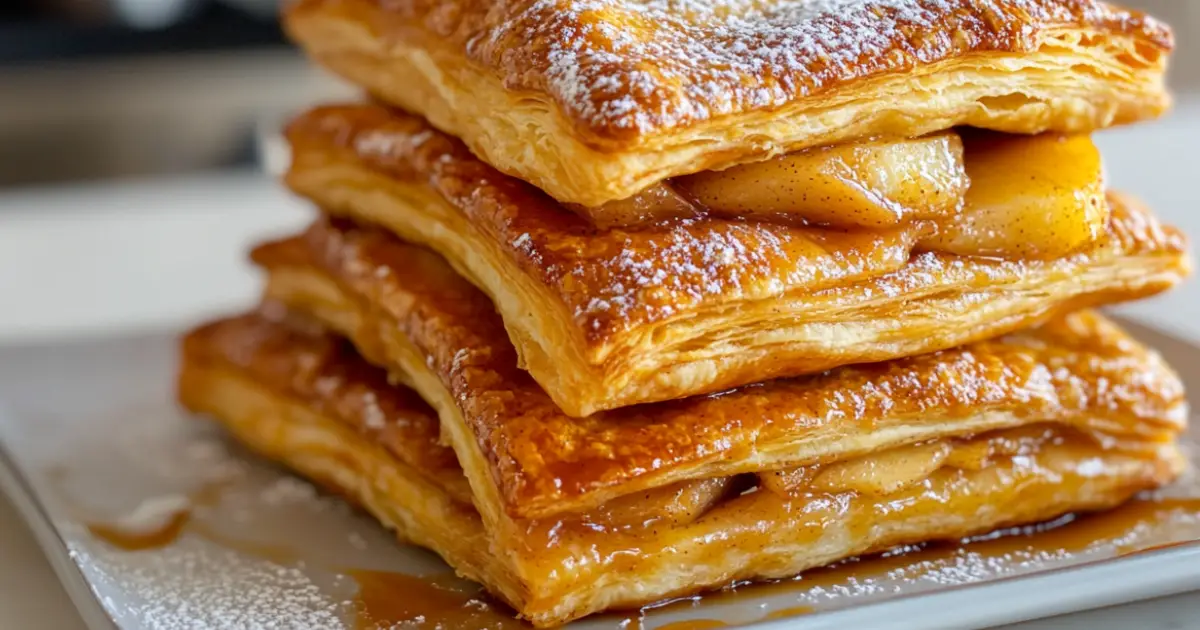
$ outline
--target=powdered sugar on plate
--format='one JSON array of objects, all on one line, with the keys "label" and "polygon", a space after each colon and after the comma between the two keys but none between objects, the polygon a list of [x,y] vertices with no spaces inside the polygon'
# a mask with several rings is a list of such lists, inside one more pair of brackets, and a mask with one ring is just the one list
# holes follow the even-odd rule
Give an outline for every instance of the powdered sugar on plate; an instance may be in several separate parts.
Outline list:
[{"label": "powdered sugar on plate", "polygon": [[217,549],[198,540],[185,540],[151,553],[130,553],[97,545],[86,545],[76,541],[71,544],[72,556],[84,571],[110,614],[124,626],[157,630],[181,630],[236,628],[267,630],[301,628],[346,628],[346,601],[324,590],[303,570],[254,559],[234,551]]},{"label": "powdered sugar on plate", "polygon": [[[164,395],[172,361],[170,340],[158,339],[144,365],[123,363],[117,350],[43,349],[25,354],[11,350],[5,357],[44,389],[15,394],[5,389],[4,364],[0,364],[0,396],[15,412],[0,410],[0,442],[34,492],[26,497],[44,508],[50,520],[28,515],[34,527],[58,536],[91,589],[76,600],[93,599],[121,628],[130,630],[352,628],[357,587],[351,575],[356,570],[444,576],[448,569],[432,554],[396,543],[391,533],[305,482],[232,445],[206,425],[179,413]],[[1175,517],[1166,526],[1136,529],[1118,540],[1066,554],[1015,551],[998,555],[971,550],[905,557],[880,569],[869,560],[842,575],[835,569],[782,585],[739,589],[737,597],[680,609],[669,607],[644,613],[651,627],[689,618],[716,619],[734,625],[763,620],[765,615],[806,606],[817,614],[786,620],[789,628],[832,624],[832,615],[877,610],[876,616],[844,627],[873,627],[904,615],[905,604],[926,605],[921,595],[958,596],[964,610],[974,610],[990,602],[989,587],[949,588],[1098,562],[1077,572],[1042,574],[1041,588],[1028,588],[1012,601],[1056,597],[1065,586],[1086,581],[1097,589],[1096,603],[1110,603],[1131,580],[1157,579],[1177,568],[1195,577],[1190,548],[1152,552],[1163,556],[1150,577],[1143,565],[1112,563],[1114,543],[1136,550],[1200,537],[1200,522]],[[120,549],[90,534],[86,525],[94,518],[147,526],[178,509],[192,509],[190,525],[171,544],[134,551]],[[631,627],[618,616],[602,616],[576,624],[580,630]],[[73,388],[90,395],[58,401],[46,394]],[[62,359],[37,368],[34,358],[58,354]],[[1009,617],[969,617],[984,625],[1013,619]],[[405,627],[433,627],[437,620],[413,619]],[[26,402],[53,402],[58,411],[38,410]],[[1094,579],[1106,567],[1120,579]],[[47,553],[60,555],[64,550],[48,544]],[[115,364],[124,368],[105,382]],[[0,469],[7,470],[8,460],[0,456]]]}]

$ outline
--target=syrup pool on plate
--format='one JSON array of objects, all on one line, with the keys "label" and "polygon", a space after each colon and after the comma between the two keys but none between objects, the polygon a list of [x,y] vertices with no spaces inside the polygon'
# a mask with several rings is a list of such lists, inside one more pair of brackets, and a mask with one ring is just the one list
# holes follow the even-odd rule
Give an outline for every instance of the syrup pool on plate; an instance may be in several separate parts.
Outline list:
[{"label": "syrup pool on plate", "polygon": [[[770,599],[784,602],[760,610],[759,617],[746,622],[785,618],[819,612],[825,603],[851,596],[876,580],[934,581],[943,586],[974,581],[969,567],[1051,560],[1100,549],[1110,556],[1158,551],[1171,546],[1194,544],[1186,541],[1167,544],[1144,534],[1182,523],[1200,524],[1200,490],[1191,497],[1162,497],[1146,494],[1110,511],[1076,516],[1071,514],[1049,523],[1003,530],[957,543],[934,543],[897,550],[877,556],[850,560],[808,571],[796,578],[761,584],[747,584],[626,613],[612,612],[586,621],[608,621],[625,630],[706,630],[725,626],[714,607]],[[418,578],[401,572],[330,569],[352,578],[357,586],[351,602],[355,627],[367,630],[400,626],[413,628],[512,629],[531,627],[514,618],[512,610],[488,596],[479,585],[444,574]],[[105,544],[123,552],[145,553],[173,545],[184,536],[193,536],[240,554],[284,566],[305,561],[302,549],[249,540],[209,523],[195,508],[220,504],[220,489],[205,487],[190,495],[169,495],[144,501],[126,516],[111,520],[86,520],[88,532]],[[681,614],[692,618],[679,621],[664,621]]]}]

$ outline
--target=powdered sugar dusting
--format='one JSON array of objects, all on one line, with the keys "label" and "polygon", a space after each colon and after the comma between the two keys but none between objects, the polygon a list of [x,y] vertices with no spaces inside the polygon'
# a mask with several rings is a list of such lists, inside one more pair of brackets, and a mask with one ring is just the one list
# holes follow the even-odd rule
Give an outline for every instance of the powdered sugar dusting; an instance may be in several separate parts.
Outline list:
[{"label": "powdered sugar dusting", "polygon": [[[342,503],[324,498],[311,499],[309,487],[275,480],[285,477],[279,469],[260,465],[192,421],[183,419],[164,398],[165,385],[154,378],[170,372],[172,340],[158,339],[156,358],[130,362],[127,355],[77,346],[9,350],[6,359],[28,376],[30,399],[51,400],[47,393],[63,391],[68,382],[79,390],[105,394],[62,398],[53,414],[37,415],[0,413],[0,439],[37,496],[25,497],[44,507],[51,520],[40,525],[56,529],[96,596],[120,627],[171,630],[219,628],[342,628],[354,612],[345,601],[354,585],[323,575],[319,569],[362,566],[432,575],[447,569],[427,554],[408,554],[377,527],[343,510],[327,511],[316,503]],[[289,538],[306,566],[282,566],[187,535],[166,548],[140,552],[119,551],[95,541],[78,521],[78,503],[71,509],[60,495],[63,482],[82,481],[87,506],[113,514],[138,504],[124,497],[166,497],[164,487],[193,486],[216,479],[235,462],[240,473],[220,498],[223,508],[231,497],[241,497],[255,514],[248,522],[229,528],[248,538],[273,541]],[[1002,556],[972,554],[969,549],[945,563],[879,572],[859,571],[857,577],[828,582],[805,597],[819,612],[883,602],[891,596],[937,591],[944,587],[1110,559],[1113,549],[1086,550],[1075,555],[1015,553]],[[774,596],[769,588],[747,591],[743,601],[693,611],[693,615],[739,623],[758,619],[768,611],[797,605],[796,591]],[[1197,538],[1200,522],[1175,514],[1162,524],[1133,532],[1132,550]],[[299,507],[314,506],[304,514],[284,513],[259,501],[263,486]],[[1042,578],[1043,592],[1088,577],[1077,574],[1048,573]],[[579,629],[615,628],[621,617],[606,616],[580,622]],[[1169,492],[1197,496],[1194,476]],[[120,375],[97,387],[95,381],[115,372]],[[129,406],[128,399],[153,400],[152,404]],[[323,521],[327,528],[308,529],[315,521]],[[262,517],[268,512],[279,517],[274,523]],[[332,558],[322,561],[320,554],[332,550]],[[40,363],[30,357],[54,357]],[[353,550],[370,549],[354,558]]]},{"label": "powdered sugar dusting", "polygon": [[[352,518],[345,502],[319,494],[310,483],[265,466],[227,440],[217,428],[182,415],[165,399],[168,385],[156,379],[173,375],[174,343],[163,340],[161,361],[123,361],[108,354],[98,363],[60,365],[42,379],[52,390],[67,382],[86,381],[80,374],[108,373],[98,367],[120,364],[124,383],[103,387],[104,396],[86,396],[78,410],[63,402],[63,409],[39,422],[21,422],[15,432],[0,419],[0,434],[6,447],[20,453],[19,465],[35,484],[54,525],[99,602],[119,627],[159,630],[345,628],[354,611],[345,601],[353,594],[353,581],[337,579],[337,569],[362,564],[367,552],[355,554],[357,548],[382,549],[393,537],[364,519]],[[182,514],[192,514],[179,536],[132,552],[96,536],[89,530],[95,522],[132,537],[155,532]],[[295,558],[272,559],[250,552],[256,540],[295,552]],[[247,549],[231,547],[202,533],[218,530],[232,540],[247,540]],[[138,396],[132,405],[123,393]],[[402,547],[387,547],[402,557]]]},{"label": "powdered sugar dusting", "polygon": [[[826,0],[786,3],[761,12],[750,2],[652,1],[643,5],[621,3],[640,26],[656,25],[654,36],[642,38],[602,22],[593,27],[612,45],[608,55],[561,45],[551,47],[548,77],[553,93],[586,118],[603,120],[617,128],[647,129],[655,125],[660,112],[638,107],[639,101],[662,98],[665,85],[678,81],[678,118],[704,118],[729,112],[738,107],[771,107],[785,102],[794,94],[785,85],[766,79],[804,71],[818,61],[847,67],[869,53],[880,54],[892,46],[902,24],[913,28],[932,29],[940,12],[949,11],[951,3],[908,0]],[[593,78],[587,70],[599,60],[620,64],[632,58],[660,60],[659,73],[632,70],[623,80],[611,74]],[[572,2],[572,11],[560,19],[582,21],[587,13],[607,14],[614,10],[613,2],[599,1]],[[733,102],[739,95],[728,88],[752,77],[764,77],[740,97],[745,103]],[[698,68],[706,69],[700,77],[693,75]],[[688,23],[698,20],[700,28]]]},{"label": "powdered sugar dusting", "polygon": [[[854,78],[899,70],[977,50],[1026,50],[1036,45],[1036,36],[1045,26],[1080,22],[1124,25],[1137,19],[1093,0],[810,0],[539,0],[527,6],[514,2],[495,12],[512,14],[468,42],[468,49],[476,58],[503,68],[511,87],[544,88],[572,114],[596,127],[635,132],[753,109],[770,108]],[[544,86],[530,83],[529,65],[544,71]],[[1160,29],[1161,25],[1138,22],[1144,28]]]},{"label": "powdered sugar dusting", "polygon": [[666,319],[716,299],[730,302],[740,297],[757,298],[804,286],[816,291],[826,286],[892,272],[908,260],[914,235],[906,230],[876,235],[827,237],[816,230],[780,230],[753,223],[705,221],[694,224],[684,222],[670,228],[610,233],[604,240],[581,237],[571,256],[553,256],[550,252],[563,251],[561,235],[549,234],[533,225],[521,225],[535,234],[529,251],[546,252],[545,259],[556,261],[541,268],[551,283],[557,284],[583,330],[600,337],[641,322]]},{"label": "powdered sugar dusting", "polygon": [[180,542],[154,553],[129,553],[98,546],[71,545],[72,556],[87,574],[98,594],[111,590],[123,594],[118,603],[111,595],[100,597],[109,612],[119,622],[137,620],[140,627],[156,630],[185,630],[215,628],[236,628],[269,630],[291,628],[344,628],[345,604],[326,593],[301,570],[247,558],[235,552],[206,548],[204,543],[193,540]]}]

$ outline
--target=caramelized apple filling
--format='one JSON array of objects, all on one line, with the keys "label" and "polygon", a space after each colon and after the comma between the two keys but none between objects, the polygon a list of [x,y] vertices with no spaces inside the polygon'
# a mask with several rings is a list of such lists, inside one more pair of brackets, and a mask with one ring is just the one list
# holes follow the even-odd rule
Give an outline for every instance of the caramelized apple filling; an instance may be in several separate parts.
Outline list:
[{"label": "caramelized apple filling", "polygon": [[605,529],[645,525],[655,523],[665,523],[681,525],[693,522],[709,509],[737,489],[736,477],[720,477],[707,479],[684,481],[672,485],[622,497],[609,502],[582,516],[580,520],[586,525],[594,528]]},{"label": "caramelized apple filling", "polygon": [[947,438],[894,448],[879,453],[838,461],[758,474],[761,486],[780,495],[795,496],[810,493],[854,492],[874,496],[893,494],[920,484],[938,470],[948,468],[970,471],[982,470],[998,460],[1034,456],[1049,444],[1093,450],[1097,447],[1138,453],[1145,450],[1141,444],[1120,444],[1113,438],[1062,426],[1033,425],[990,432],[966,438]]},{"label": "caramelized apple filling", "polygon": [[1010,258],[1057,258],[1084,248],[1103,234],[1108,220],[1108,205],[1105,200],[1101,160],[1098,149],[1087,135],[1046,134],[1037,136],[1010,136],[990,133],[969,136],[965,144],[966,170],[971,182],[962,215],[954,221],[939,223],[937,233],[921,242],[928,249],[963,255],[980,255]]},{"label": "caramelized apple filling", "polygon": [[680,192],[669,182],[661,182],[629,198],[612,201],[596,208],[591,208],[575,204],[565,204],[573,211],[588,218],[592,223],[602,228],[634,226],[668,220],[703,217],[706,211],[697,203]]},{"label": "caramelized apple filling", "polygon": [[868,142],[806,150],[765,161],[675,178],[628,199],[612,202],[599,208],[574,208],[601,226],[635,225],[646,222],[713,215],[735,219],[825,226],[841,230],[878,230],[917,223],[923,231],[920,248],[962,255],[1014,258],[1057,258],[1082,249],[1103,234],[1108,218],[1099,152],[1087,135],[1014,136],[991,133],[949,131],[913,139]]},{"label": "caramelized apple filling", "polygon": [[861,456],[786,469],[733,476],[679,482],[672,485],[618,498],[588,512],[570,517],[526,521],[526,533],[552,538],[566,531],[619,532],[666,525],[682,527],[694,522],[719,505],[747,492],[766,491],[790,500],[847,493],[871,497],[886,497],[906,492],[926,483],[941,471],[978,471],[1019,460],[1032,462],[1045,454],[1048,447],[1083,458],[1099,449],[1152,459],[1157,456],[1157,446],[1127,438],[1117,438],[1060,425],[1036,424],[962,437],[950,437],[897,447]]},{"label": "caramelized apple filling", "polygon": [[962,141],[956,133],[946,132],[914,139],[860,143],[806,150],[765,161],[677,178],[673,184],[711,213],[728,217],[825,225],[840,228],[887,228],[916,219],[947,219],[959,213],[968,185]]}]

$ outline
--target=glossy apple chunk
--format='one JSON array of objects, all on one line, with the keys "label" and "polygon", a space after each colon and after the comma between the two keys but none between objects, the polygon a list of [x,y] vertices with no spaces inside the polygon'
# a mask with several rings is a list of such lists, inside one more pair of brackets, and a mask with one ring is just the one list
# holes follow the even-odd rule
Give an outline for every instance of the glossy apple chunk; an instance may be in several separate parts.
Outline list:
[{"label": "glossy apple chunk", "polygon": [[810,485],[812,489],[820,491],[839,491],[852,490],[861,494],[880,495],[893,493],[920,483],[941,467],[948,456],[953,450],[953,443],[942,440],[891,449],[883,452],[832,464],[815,476]]},{"label": "glossy apple chunk", "polygon": [[674,184],[712,214],[749,219],[825,225],[842,228],[882,229],[915,219],[945,219],[958,213],[968,186],[961,140],[955,132],[945,132],[919,138],[867,142],[806,150],[765,161],[676,178]]},{"label": "glossy apple chunk", "polygon": [[572,204],[566,205],[569,209],[586,218],[597,227],[606,228],[633,226],[669,220],[701,217],[704,210],[676,191],[669,182],[661,182],[629,198],[612,201],[597,207],[589,207]]},{"label": "glossy apple chunk", "polygon": [[1014,136],[979,132],[964,138],[966,169],[971,182],[962,214],[955,221],[939,224],[938,233],[921,241],[925,248],[957,254],[1017,258],[1057,258],[1085,248],[1103,235],[1108,219],[1108,206],[1105,200],[1101,159],[1098,149],[1087,135],[1044,134],[1037,136]]}]

